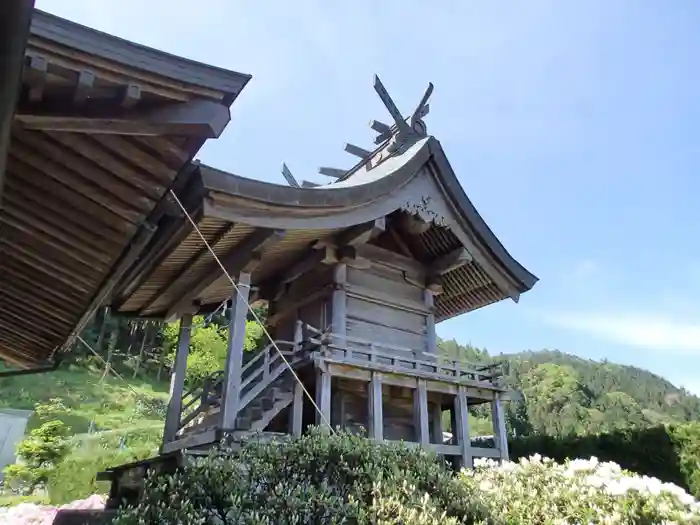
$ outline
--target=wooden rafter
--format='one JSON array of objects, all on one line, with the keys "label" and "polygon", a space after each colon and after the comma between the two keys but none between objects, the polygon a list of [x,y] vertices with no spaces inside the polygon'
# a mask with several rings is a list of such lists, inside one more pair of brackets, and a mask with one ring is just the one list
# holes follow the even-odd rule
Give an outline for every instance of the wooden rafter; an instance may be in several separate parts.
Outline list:
[{"label": "wooden rafter", "polygon": [[[283,236],[283,232],[260,228],[253,232],[219,259],[221,263],[230,275],[234,275],[245,269],[250,270],[249,265],[257,259],[262,251],[272,244],[279,241]],[[191,308],[192,304],[198,296],[222,276],[221,269],[217,261],[213,261],[200,272],[198,277],[193,280],[196,284],[189,286],[178,294],[175,299],[171,301],[167,309],[166,320],[173,320],[185,309]]]},{"label": "wooden rafter", "polygon": [[145,112],[141,111],[133,111],[108,117],[98,118],[87,116],[61,115],[30,113],[17,113],[14,121],[25,129],[59,132],[97,133],[115,135],[156,136],[164,135],[193,136],[204,138],[218,138],[230,119],[229,107],[214,101],[200,99],[192,101],[173,103],[160,108]]}]

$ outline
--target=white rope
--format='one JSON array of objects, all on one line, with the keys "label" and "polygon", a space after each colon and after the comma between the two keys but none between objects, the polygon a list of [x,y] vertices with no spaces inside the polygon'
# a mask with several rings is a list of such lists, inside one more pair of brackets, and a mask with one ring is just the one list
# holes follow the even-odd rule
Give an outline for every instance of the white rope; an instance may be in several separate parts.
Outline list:
[{"label": "white rope", "polygon": [[185,215],[216,262],[235,290],[239,298],[243,300],[247,308],[251,313],[256,321],[261,327],[264,334],[268,339],[283,361],[310,401],[325,425],[333,432],[335,432],[331,425],[290,364],[278,346],[269,333],[265,325],[253,309],[245,296],[241,293],[237,284],[226,269],[194,221],[173,190],[171,188],[170,193]]}]

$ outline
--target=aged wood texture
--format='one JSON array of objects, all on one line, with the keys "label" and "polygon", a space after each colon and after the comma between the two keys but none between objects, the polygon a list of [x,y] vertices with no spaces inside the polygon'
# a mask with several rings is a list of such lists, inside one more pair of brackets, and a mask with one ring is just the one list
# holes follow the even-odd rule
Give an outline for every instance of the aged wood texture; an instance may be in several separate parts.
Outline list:
[{"label": "aged wood texture", "polygon": [[232,293],[232,301],[233,305],[230,314],[226,364],[224,378],[224,387],[222,400],[221,421],[221,429],[235,429],[235,421],[238,413],[242,386],[242,360],[245,338],[246,317],[248,312],[248,299],[250,287],[250,275],[246,273],[239,273],[237,281],[237,285]]},{"label": "aged wood texture", "polygon": [[[168,228],[158,208],[170,187],[174,187],[178,174],[189,170],[189,162],[207,137],[218,136],[228,118],[228,108],[250,77],[215,69],[124,41],[39,11],[34,11],[23,60],[17,63],[23,89],[9,86],[19,96],[14,111],[9,156],[1,155],[6,185],[0,219],[0,273],[12,279],[0,292],[0,357],[26,367],[42,366],[67,348],[96,307],[118,288],[121,280],[142,273],[131,271],[145,260],[137,250],[156,249],[148,235],[160,238],[155,228]],[[21,334],[3,328],[35,311],[57,311],[48,317],[49,330],[26,326]],[[142,136],[115,135],[115,130]],[[189,134],[190,140],[182,141],[181,134]],[[3,83],[12,77],[8,71]]]},{"label": "aged wood texture", "polygon": [[167,412],[164,432],[163,437],[163,443],[167,443],[174,440],[180,427],[180,420],[182,409],[182,399],[187,362],[191,333],[192,314],[185,314],[180,321],[180,327],[175,362],[171,379],[170,398]]},{"label": "aged wood texture", "polygon": [[[387,341],[394,345],[404,347],[420,353],[424,352],[428,349],[426,333],[426,315],[422,313],[425,309],[422,303],[423,291],[406,280],[402,269],[370,259],[371,265],[365,269],[347,268],[348,290],[346,333],[349,338],[357,338],[372,341]],[[417,310],[406,310],[405,305],[416,304]],[[384,299],[383,294],[389,295],[393,300],[388,304]],[[357,345],[349,340],[347,348],[353,348]]]}]

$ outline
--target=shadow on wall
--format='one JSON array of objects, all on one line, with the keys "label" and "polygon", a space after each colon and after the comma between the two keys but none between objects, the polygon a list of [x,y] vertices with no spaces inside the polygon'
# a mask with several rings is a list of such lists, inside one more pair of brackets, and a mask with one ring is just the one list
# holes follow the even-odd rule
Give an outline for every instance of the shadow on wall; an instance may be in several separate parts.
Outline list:
[{"label": "shadow on wall", "polygon": [[27,423],[33,412],[28,410],[8,409],[0,409],[0,481],[4,477],[2,472],[7,465],[15,464],[16,459],[16,449],[18,444],[23,439]]}]

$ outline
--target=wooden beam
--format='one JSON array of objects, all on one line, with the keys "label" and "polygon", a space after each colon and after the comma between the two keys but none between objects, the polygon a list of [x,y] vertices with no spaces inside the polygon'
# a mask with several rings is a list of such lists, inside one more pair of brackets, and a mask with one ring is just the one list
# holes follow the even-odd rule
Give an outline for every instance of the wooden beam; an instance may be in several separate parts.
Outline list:
[{"label": "wooden beam", "polygon": [[88,70],[82,70],[79,75],[78,81],[74,92],[73,99],[74,104],[79,105],[83,104],[88,98],[93,88],[95,77],[94,73]]},{"label": "wooden beam", "polygon": [[436,402],[432,406],[433,422],[432,420],[433,434],[434,437],[433,442],[441,445],[443,444],[443,434],[444,430],[442,420],[442,394],[437,393],[439,394],[435,394],[437,398]]},{"label": "wooden beam", "polygon": [[354,226],[340,233],[336,238],[335,244],[340,247],[348,245],[356,247],[365,244],[386,230],[386,221],[383,216],[378,219]]},{"label": "wooden beam", "polygon": [[349,143],[345,143],[344,149],[346,152],[358,157],[362,159],[366,159],[372,156],[372,152],[369,151],[355,145]]},{"label": "wooden beam", "polygon": [[278,289],[287,283],[291,282],[317,267],[320,264],[332,264],[338,261],[334,248],[327,246],[322,249],[314,249],[310,250],[295,263],[290,267],[277,279]]},{"label": "wooden beam", "polygon": [[48,69],[48,63],[44,56],[35,55],[30,57],[29,58],[29,63],[25,65],[24,80],[30,87],[28,95],[29,101],[35,103],[41,101],[46,81]]},{"label": "wooden beam", "polygon": [[340,169],[328,167],[318,167],[318,172],[323,175],[335,178],[340,178],[344,176],[348,171]]},{"label": "wooden beam", "polygon": [[[283,231],[267,229],[257,229],[235,246],[230,249],[225,255],[219,258],[221,263],[229,274],[233,275],[238,273],[251,264],[265,248],[278,241],[285,235]],[[222,276],[222,271],[217,261],[211,261],[200,273],[193,286],[188,286],[170,305],[167,310],[166,319],[172,319],[184,308],[188,308],[198,296]]]},{"label": "wooden beam", "polygon": [[285,163],[283,163],[282,166],[282,173],[289,186],[294,187],[300,187],[299,183],[297,181]]},{"label": "wooden beam", "polygon": [[417,388],[414,392],[414,409],[415,425],[417,440],[423,447],[427,448],[430,443],[429,434],[428,401],[427,384],[425,379],[418,379]]},{"label": "wooden beam", "polygon": [[369,437],[378,441],[383,441],[383,410],[382,387],[382,375],[378,372],[372,372],[370,382],[368,383],[369,391],[368,399],[369,401]]},{"label": "wooden beam", "polygon": [[434,297],[431,291],[426,288],[423,293],[425,306],[430,312],[426,317],[426,327],[427,351],[428,353],[437,354],[437,339],[435,325],[435,314]]},{"label": "wooden beam", "polygon": [[182,398],[191,334],[192,314],[186,314],[181,318],[179,331],[178,342],[173,370],[171,377],[170,398],[167,411],[163,439],[163,444],[170,442],[175,440],[180,425],[182,408]]},{"label": "wooden beam", "polygon": [[470,253],[465,248],[460,247],[447,254],[435,261],[431,265],[431,272],[436,275],[443,275],[460,267],[473,261],[473,259]]},{"label": "wooden beam", "polygon": [[410,258],[415,258],[411,250],[401,236],[397,230],[393,228],[389,228],[389,232],[391,236],[403,254],[404,255]]},{"label": "wooden beam", "polygon": [[2,192],[5,175],[5,164],[10,143],[13,116],[20,94],[21,79],[26,46],[30,30],[30,24],[34,10],[34,0],[15,1],[4,1],[0,6],[0,69],[0,122],[0,201],[2,197]]},{"label": "wooden beam", "polygon": [[294,385],[293,403],[291,413],[291,432],[294,437],[301,437],[303,430],[303,404],[304,400],[303,397],[304,393],[301,385],[297,380]]},{"label": "wooden beam", "polygon": [[199,99],[186,102],[173,103],[148,112],[136,111],[125,112],[112,118],[98,118],[55,115],[16,114],[14,120],[26,129],[63,132],[97,133],[123,135],[146,136],[173,135],[190,137],[211,138],[219,137],[230,120],[230,109],[221,103],[210,100]]},{"label": "wooden beam", "polygon": [[469,417],[466,390],[465,386],[459,386],[457,396],[455,396],[456,432],[453,427],[453,431],[456,435],[458,444],[462,452],[462,468],[473,468],[473,459],[469,428]]},{"label": "wooden beam", "polygon": [[316,383],[316,403],[321,411],[316,413],[316,424],[325,427],[328,425],[332,425],[331,418],[331,375],[325,370],[321,368],[317,368]]},{"label": "wooden beam", "polygon": [[358,255],[364,258],[401,270],[407,271],[413,273],[412,277],[418,279],[425,274],[425,268],[416,260],[377,246],[369,244],[358,247]]},{"label": "wooden beam", "polygon": [[[157,292],[151,299],[141,306],[141,311],[146,312],[163,296],[167,295],[180,285],[179,281],[200,259],[209,254],[208,246],[203,246],[197,251],[182,264],[180,268]],[[217,232],[208,244],[214,249],[218,242],[228,233],[233,229],[234,225],[227,225]],[[183,232],[179,240],[183,240],[191,230],[189,221],[185,221],[188,227],[185,230],[187,234]],[[166,237],[172,237],[172,235],[162,236],[162,239],[165,243]]]},{"label": "wooden beam", "polygon": [[491,404],[492,408],[492,421],[496,447],[499,451],[500,458],[507,461],[509,458],[508,439],[505,421],[505,414],[501,402],[500,395],[497,395]]},{"label": "wooden beam", "polygon": [[135,84],[130,84],[125,86],[121,94],[120,99],[121,106],[126,109],[131,109],[140,101],[141,97],[141,93],[140,86]]},{"label": "wooden beam", "polygon": [[347,282],[347,266],[343,263],[337,263],[333,269],[333,278],[334,290],[332,296],[332,329],[333,333],[338,335],[338,339],[335,344],[342,347],[346,345],[347,321],[347,298],[345,286]]},{"label": "wooden beam", "polygon": [[370,128],[376,132],[383,135],[391,133],[392,127],[382,122],[375,120],[370,120]]},{"label": "wooden beam", "polygon": [[240,401],[242,364],[245,339],[246,321],[248,310],[248,302],[250,290],[250,274],[242,272],[237,276],[237,286],[232,291],[233,296],[232,300],[233,306],[230,314],[226,362],[222,398],[220,428],[224,430],[235,430]]},{"label": "wooden beam", "polygon": [[320,264],[333,264],[338,262],[340,257],[347,259],[354,258],[354,256],[342,251],[342,247],[353,246],[358,246],[365,243],[385,229],[384,217],[366,223],[351,227],[328,239],[317,241],[291,266],[278,277],[261,284],[261,293],[269,300],[275,298],[284,292],[286,284],[295,280],[315,268]]}]

